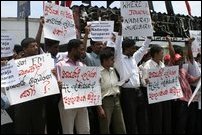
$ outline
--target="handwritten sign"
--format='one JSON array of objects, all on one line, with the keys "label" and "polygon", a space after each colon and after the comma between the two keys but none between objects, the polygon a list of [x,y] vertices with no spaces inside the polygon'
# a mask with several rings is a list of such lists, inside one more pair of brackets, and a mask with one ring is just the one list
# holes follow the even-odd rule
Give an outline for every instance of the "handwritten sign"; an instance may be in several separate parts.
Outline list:
[{"label": "handwritten sign", "polygon": [[195,39],[192,44],[192,48],[193,56],[196,57],[198,53],[201,53],[201,31],[193,30],[191,30],[189,31],[190,35],[191,38],[195,38]]},{"label": "handwritten sign", "polygon": [[41,54],[43,55],[38,55],[30,57],[19,59],[15,61],[17,65],[18,71],[19,69],[20,82],[19,84],[12,86],[6,88],[6,92],[9,99],[11,105],[18,104],[24,102],[51,95],[59,93],[59,90],[56,78],[55,77],[50,70],[54,68],[54,60],[52,59],[50,54]]},{"label": "handwritten sign", "polygon": [[72,10],[68,8],[70,7],[65,7],[53,4],[54,3],[45,3],[44,10],[44,17],[45,21],[44,28],[44,37],[60,41],[60,44],[63,44],[68,43],[69,40],[77,38],[76,37],[76,32],[74,20],[72,12]]},{"label": "handwritten sign", "polygon": [[17,67],[15,62],[13,59],[9,61],[5,66],[1,66],[1,85],[2,87],[6,87],[18,84],[19,82],[20,84],[20,81]]},{"label": "handwritten sign", "polygon": [[110,37],[114,30],[114,21],[94,21],[92,22],[88,22],[88,25],[89,23],[91,27],[90,32],[90,36],[93,41],[107,41],[111,38]]},{"label": "handwritten sign", "polygon": [[8,57],[13,55],[14,43],[15,43],[14,39],[14,35],[13,35],[9,33],[1,33],[1,57]]},{"label": "handwritten sign", "polygon": [[194,92],[191,97],[188,103],[188,107],[190,104],[193,100],[196,101],[200,101],[201,95],[201,77],[200,80],[199,80],[197,85],[194,91]]},{"label": "handwritten sign", "polygon": [[179,81],[178,76],[179,78],[179,67],[177,66],[170,66],[172,67],[167,67],[160,69],[150,69],[148,70],[148,74],[149,84],[147,84],[147,92],[149,104],[160,102],[183,97],[183,95]]},{"label": "handwritten sign", "polygon": [[153,30],[151,22],[151,18],[149,10],[148,1],[121,1],[121,16],[123,16],[123,26],[122,28],[123,36],[153,36]]},{"label": "handwritten sign", "polygon": [[101,105],[101,91],[99,81],[100,72],[98,67],[62,67],[61,74],[63,84],[62,89],[63,102],[64,104],[65,109],[76,108],[85,107],[90,106]]},{"label": "handwritten sign", "polygon": [[13,121],[12,120],[6,111],[7,110],[2,110],[1,108],[1,125],[7,124],[8,123],[12,123]]}]

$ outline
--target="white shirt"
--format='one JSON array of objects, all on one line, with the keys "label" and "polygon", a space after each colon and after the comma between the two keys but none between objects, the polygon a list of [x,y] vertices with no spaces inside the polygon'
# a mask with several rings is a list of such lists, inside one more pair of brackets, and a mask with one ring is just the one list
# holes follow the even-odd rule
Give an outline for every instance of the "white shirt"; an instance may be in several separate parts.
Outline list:
[{"label": "white shirt", "polygon": [[139,70],[138,66],[137,65],[141,60],[146,53],[148,48],[151,41],[152,40],[147,38],[143,44],[143,46],[135,52],[133,56],[129,58],[125,55],[123,55],[122,50],[122,36],[118,36],[116,41],[115,54],[115,66],[120,75],[120,80],[123,80],[127,78],[132,74],[133,74],[132,76],[127,83],[123,84],[123,86],[121,87],[128,88],[136,88],[140,87]]},{"label": "white shirt", "polygon": [[117,81],[118,83],[118,78],[116,73],[114,69],[115,68],[111,68],[108,70],[101,66],[100,68],[101,74],[101,89],[102,99],[107,96],[119,94],[120,93],[119,86],[116,86]]},{"label": "white shirt", "polygon": [[151,59],[149,60],[144,64],[143,71],[143,75],[142,80],[143,86],[147,87],[146,86],[145,78],[146,80],[148,77],[148,69],[160,69],[165,67],[165,64],[162,62],[159,63],[159,64],[154,61],[154,60]]},{"label": "white shirt", "polygon": [[[193,76],[196,77],[202,76],[201,75],[201,70],[199,62],[198,64],[194,59],[193,61],[193,65],[189,60],[188,63],[188,73]],[[191,85],[196,86],[197,86],[197,83],[194,83]]]}]

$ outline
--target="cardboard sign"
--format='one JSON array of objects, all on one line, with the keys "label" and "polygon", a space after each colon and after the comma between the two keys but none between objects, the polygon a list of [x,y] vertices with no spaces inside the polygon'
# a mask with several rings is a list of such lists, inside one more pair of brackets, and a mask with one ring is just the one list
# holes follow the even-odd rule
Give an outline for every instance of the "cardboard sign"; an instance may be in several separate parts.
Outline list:
[{"label": "cardboard sign", "polygon": [[179,81],[178,76],[179,78],[179,67],[177,66],[169,66],[171,67],[167,67],[160,69],[150,69],[148,70],[148,74],[149,84],[147,84],[147,92],[149,104],[160,102],[183,97],[183,95]]},{"label": "cardboard sign", "polygon": [[17,65],[18,71],[19,69],[20,82],[19,84],[12,86],[6,88],[6,93],[9,99],[11,105],[17,104],[28,101],[47,96],[59,93],[59,90],[57,81],[55,77],[52,73],[51,71],[54,67],[54,60],[52,59],[50,54],[41,54],[43,55],[38,55],[30,57],[19,59],[15,61]]},{"label": "cardboard sign", "polygon": [[76,37],[76,32],[74,20],[72,12],[72,10],[67,7],[65,7],[53,4],[54,3],[45,3],[44,12],[44,17],[45,21],[44,28],[44,37],[47,38],[60,41],[60,44],[63,44],[68,43],[69,40],[77,38]]},{"label": "cardboard sign", "polygon": [[99,67],[76,67],[70,66],[72,67],[62,67],[61,72],[61,76],[63,84],[62,89],[62,93],[63,101],[65,109],[76,108],[85,107],[90,106],[101,105],[101,90],[100,86],[99,81],[100,74]]},{"label": "cardboard sign", "polygon": [[151,22],[151,18],[149,10],[148,1],[121,1],[121,15],[123,18],[123,24],[122,30],[123,36],[134,36],[136,37],[141,36],[153,36],[153,28]]}]

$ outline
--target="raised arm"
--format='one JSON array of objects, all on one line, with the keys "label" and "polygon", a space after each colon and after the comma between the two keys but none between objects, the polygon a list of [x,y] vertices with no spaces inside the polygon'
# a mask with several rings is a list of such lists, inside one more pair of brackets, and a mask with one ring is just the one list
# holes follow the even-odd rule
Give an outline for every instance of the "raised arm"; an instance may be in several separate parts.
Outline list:
[{"label": "raised arm", "polygon": [[41,36],[42,34],[44,22],[44,17],[42,16],[41,15],[40,20],[38,31],[35,39],[36,39],[38,46],[40,47]]},{"label": "raised arm", "polygon": [[192,42],[196,39],[192,38],[189,38],[187,42],[186,40],[186,44],[188,48],[188,56],[189,60],[193,65],[194,59],[192,49]]},{"label": "raised arm", "polygon": [[88,36],[90,32],[90,25],[87,25],[85,28],[85,33],[83,41],[83,43],[85,51],[87,50],[87,46]]},{"label": "raised arm", "polygon": [[175,57],[175,51],[171,42],[171,38],[168,34],[166,37],[167,42],[168,40],[168,46],[169,52],[171,59],[172,64]]},{"label": "raised arm", "polygon": [[149,47],[150,41],[151,43],[151,37],[147,37],[143,43],[142,47],[137,50],[134,54],[135,61],[138,63],[142,60],[143,57],[146,53]]}]

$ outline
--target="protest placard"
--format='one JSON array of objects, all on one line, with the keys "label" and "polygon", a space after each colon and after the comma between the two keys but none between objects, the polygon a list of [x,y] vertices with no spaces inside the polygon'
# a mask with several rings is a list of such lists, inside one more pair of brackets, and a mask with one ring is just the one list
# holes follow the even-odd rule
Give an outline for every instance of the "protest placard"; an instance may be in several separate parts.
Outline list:
[{"label": "protest placard", "polygon": [[17,104],[28,101],[47,96],[59,93],[59,90],[57,81],[55,77],[52,73],[51,71],[54,67],[54,61],[49,53],[46,54],[38,55],[30,57],[19,59],[15,61],[16,64],[19,71],[20,81],[20,83],[16,85],[7,87],[6,89],[6,93],[9,99],[11,105]]},{"label": "protest placard", "polygon": [[148,3],[148,1],[121,1],[121,15],[123,18],[122,30],[123,36],[131,36],[131,35],[136,37],[139,36],[153,36],[153,28],[151,22],[151,18]]},{"label": "protest placard", "polygon": [[201,94],[201,77],[200,80],[199,80],[197,85],[194,91],[194,92],[189,100],[188,105],[189,107],[190,103],[194,100],[195,97],[195,101],[200,101],[201,96],[200,98]]},{"label": "protest placard", "polygon": [[92,21],[94,22],[89,22],[86,24],[90,25],[90,36],[93,41],[108,41],[110,39],[112,32],[113,34],[114,28],[114,21]]},{"label": "protest placard", "polygon": [[73,16],[72,11],[69,7],[65,7],[57,5],[53,3],[45,3],[44,10],[44,18],[45,22],[44,27],[44,37],[60,41],[60,44],[64,44],[68,43],[69,40],[77,38],[76,37],[76,32],[74,20]]},{"label": "protest placard", "polygon": [[18,84],[19,82],[20,84],[20,81],[17,67],[15,62],[13,58],[12,60],[8,61],[8,62],[5,66],[1,66],[1,87],[6,87]]},{"label": "protest placard", "polygon": [[192,52],[194,57],[196,57],[198,53],[201,53],[201,31],[195,30],[191,30],[189,31],[190,35],[191,38],[195,38],[195,39],[192,44]]},{"label": "protest placard", "polygon": [[1,125],[7,124],[8,123],[12,123],[13,121],[12,120],[6,111],[7,110],[2,110],[1,108]]},{"label": "protest placard", "polygon": [[98,67],[76,67],[70,66],[72,67],[67,67],[63,66],[61,70],[61,76],[63,85],[62,88],[62,94],[64,106],[65,109],[78,108],[90,106],[101,105],[101,91],[99,82],[100,72]]},{"label": "protest placard", "polygon": [[15,42],[14,37],[15,36],[9,33],[1,33],[1,57],[8,57],[13,55],[14,44]]},{"label": "protest placard", "polygon": [[149,69],[148,72],[148,76],[149,82],[147,85],[147,90],[148,100],[149,104],[160,102],[183,97],[183,95],[179,81],[178,76],[179,78],[179,67],[177,66],[169,66],[171,67],[167,67],[160,69]]}]

